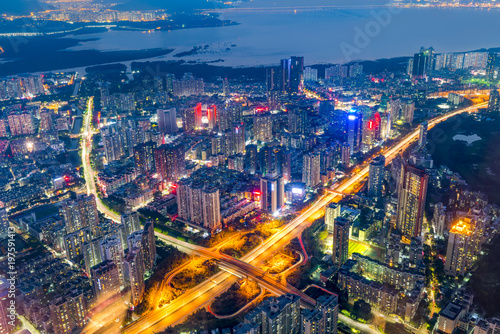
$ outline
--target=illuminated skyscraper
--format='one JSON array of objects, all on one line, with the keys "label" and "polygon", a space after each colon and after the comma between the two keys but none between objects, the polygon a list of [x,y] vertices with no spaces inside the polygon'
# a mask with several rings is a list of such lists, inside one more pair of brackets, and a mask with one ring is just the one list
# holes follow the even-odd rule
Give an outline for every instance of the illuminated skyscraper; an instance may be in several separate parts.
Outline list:
[{"label": "illuminated skyscraper", "polygon": [[420,237],[421,235],[427,190],[428,180],[428,174],[422,169],[409,165],[404,165],[403,163],[398,193],[397,222],[397,228],[402,232],[404,237],[409,240],[413,237]]},{"label": "illuminated skyscraper", "polygon": [[412,72],[413,77],[418,78],[422,78],[426,77],[433,71],[434,57],[434,50],[432,47],[428,49],[421,48],[420,52],[415,54],[414,56]]},{"label": "illuminated skyscraper", "polygon": [[347,143],[350,149],[350,154],[351,156],[358,152],[360,148],[362,136],[362,127],[363,121],[362,114],[357,112],[352,108],[347,115]]},{"label": "illuminated skyscraper", "polygon": [[253,121],[253,127],[254,139],[263,143],[270,142],[273,138],[272,132],[273,124],[272,117],[269,113],[264,115],[258,115],[254,116]]},{"label": "illuminated skyscraper", "polygon": [[370,163],[369,167],[368,188],[368,197],[374,197],[379,198],[382,196],[382,192],[385,170],[385,158],[382,154],[373,159]]},{"label": "illuminated skyscraper", "polygon": [[496,114],[500,114],[500,95],[497,89],[493,88],[490,92],[488,106],[488,112],[491,113]]},{"label": "illuminated skyscraper", "polygon": [[332,251],[333,261],[334,265],[340,267],[347,261],[348,257],[349,235],[350,224],[349,220],[343,217],[337,217],[334,222],[333,231],[333,247]]},{"label": "illuminated skyscraper", "polygon": [[93,235],[97,235],[96,231],[99,221],[96,202],[94,195],[79,194],[75,199],[69,199],[61,202],[60,212],[64,219],[67,233],[72,233],[88,226]]},{"label": "illuminated skyscraper", "polygon": [[261,200],[261,206],[262,210],[273,214],[277,212],[282,208],[285,202],[284,182],[283,177],[279,176],[273,176],[269,175],[261,178],[260,182]]},{"label": "illuminated skyscraper", "polygon": [[488,54],[486,66],[486,74],[489,80],[492,81],[497,79],[498,77],[498,54],[495,52],[490,52]]},{"label": "illuminated skyscraper", "polygon": [[298,93],[301,89],[303,84],[304,62],[304,58],[292,56],[291,58],[287,59],[283,59],[281,62],[281,67],[282,81],[281,79],[282,87],[282,91],[287,94],[294,94]]},{"label": "illuminated skyscraper", "polygon": [[130,249],[127,255],[124,260],[124,269],[125,285],[130,287],[131,296],[132,304],[136,307],[142,300],[143,296],[145,287],[144,278],[145,269],[144,262],[144,258],[142,248],[133,247],[135,248]]},{"label": "illuminated skyscraper", "polygon": [[155,164],[154,151],[157,146],[155,142],[151,141],[145,143],[136,145],[134,148],[134,157],[135,167],[143,174],[150,175],[155,172]]},{"label": "illuminated skyscraper", "polygon": [[186,167],[184,147],[182,143],[178,143],[176,144],[162,145],[155,149],[154,153],[155,157],[155,161],[156,171],[161,179],[171,181],[176,181],[182,177],[186,174]]}]

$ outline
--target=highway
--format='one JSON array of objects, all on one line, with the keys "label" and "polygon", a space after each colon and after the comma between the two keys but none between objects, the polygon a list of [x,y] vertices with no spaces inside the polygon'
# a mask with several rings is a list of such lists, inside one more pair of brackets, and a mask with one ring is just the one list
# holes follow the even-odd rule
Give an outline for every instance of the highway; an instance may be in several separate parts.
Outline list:
[{"label": "highway", "polygon": [[[341,198],[341,194],[329,193],[319,198],[312,206],[260,245],[238,260],[226,255],[216,253],[202,247],[185,243],[160,233],[155,234],[163,240],[177,247],[182,251],[206,257],[219,259],[222,268],[233,273],[238,276],[252,278],[271,292],[281,294],[288,292],[295,293],[303,297],[304,305],[310,307],[315,304],[311,299],[292,287],[284,286],[278,281],[257,267],[271,257],[294,238],[300,236],[303,230],[307,227],[316,219],[322,216],[322,210],[329,202]],[[237,280],[228,273],[224,272],[215,275],[211,278],[175,300],[169,305],[159,310],[153,311],[124,329],[124,333],[151,333],[160,331],[179,322],[185,317],[197,309],[206,305],[215,297]],[[386,163],[389,163],[418,138],[419,130],[415,129],[383,153],[386,159]],[[361,167],[335,190],[342,192],[346,192],[361,181],[367,176],[369,168],[369,161]],[[459,109],[437,117],[428,122],[429,129],[439,123],[462,113],[475,111],[479,108],[487,106],[487,102],[470,107]]]}]

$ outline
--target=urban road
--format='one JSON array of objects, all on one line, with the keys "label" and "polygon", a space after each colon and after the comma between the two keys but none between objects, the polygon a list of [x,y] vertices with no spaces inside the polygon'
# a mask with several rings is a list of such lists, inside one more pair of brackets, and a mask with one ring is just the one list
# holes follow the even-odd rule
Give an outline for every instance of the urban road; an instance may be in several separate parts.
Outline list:
[{"label": "urban road", "polygon": [[[308,307],[314,306],[314,300],[298,290],[288,285],[284,285],[257,267],[271,257],[294,238],[300,236],[304,229],[321,216],[325,206],[332,201],[340,199],[342,195],[333,193],[329,193],[319,198],[312,206],[257,247],[239,260],[202,247],[186,243],[160,233],[155,233],[159,238],[185,252],[207,258],[213,258],[218,260],[223,270],[182,295],[164,307],[150,312],[123,329],[123,333],[155,333],[180,322],[187,316],[196,310],[206,306],[217,296],[223,292],[241,277],[251,278],[269,291],[278,295],[292,293],[299,295],[302,299],[303,306]],[[120,216],[106,208],[98,198],[96,192],[93,173],[89,158],[93,132],[90,125],[90,121],[92,117],[92,106],[90,102],[85,117],[85,132],[87,139],[82,150],[88,193],[93,193],[96,197],[98,209],[109,218],[120,222]],[[417,128],[405,136],[383,153],[388,164],[418,138],[419,132]],[[335,190],[345,192],[349,189],[365,179],[369,170],[369,163],[365,163]],[[465,112],[473,112],[480,108],[488,106],[486,102],[469,107],[456,110],[437,117],[428,121],[429,130],[435,125],[450,118]],[[379,333],[376,329],[368,325],[356,322],[339,313],[340,320],[357,329],[367,333]]]}]

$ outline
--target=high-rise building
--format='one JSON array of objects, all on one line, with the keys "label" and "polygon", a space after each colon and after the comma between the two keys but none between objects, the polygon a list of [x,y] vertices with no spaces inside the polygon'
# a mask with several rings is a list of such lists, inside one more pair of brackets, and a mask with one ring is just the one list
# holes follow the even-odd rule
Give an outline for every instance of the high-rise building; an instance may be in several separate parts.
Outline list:
[{"label": "high-rise building", "polygon": [[181,80],[172,80],[173,92],[174,96],[180,97],[196,95],[204,95],[204,84],[203,79],[197,79],[193,77],[192,73],[185,73]]},{"label": "high-rise building", "polygon": [[421,236],[426,197],[427,193],[428,179],[428,174],[423,169],[408,165],[403,164],[401,174],[398,190],[397,223],[397,227],[402,233],[405,238],[409,240],[413,237],[419,237]]},{"label": "high-rise building", "polygon": [[257,145],[247,145],[245,149],[245,168],[248,172],[249,173],[253,175],[257,172],[258,164],[258,156]]},{"label": "high-rise building", "polygon": [[177,201],[179,218],[195,224],[203,226],[212,230],[216,230],[222,227],[221,223],[220,206],[220,196],[219,189],[212,185],[205,185],[201,183],[192,182],[188,179],[186,180],[181,180],[177,186]]},{"label": "high-rise building", "polygon": [[413,121],[415,108],[415,102],[409,99],[406,99],[403,104],[403,119],[405,123],[410,123],[410,125]]},{"label": "high-rise building", "polygon": [[156,169],[155,168],[155,163],[154,152],[157,146],[155,142],[149,141],[144,143],[136,145],[134,148],[134,159],[135,167],[143,174],[150,175],[154,173]]},{"label": "high-rise building", "polygon": [[316,82],[318,79],[317,73],[318,75],[318,70],[310,67],[306,67],[304,70],[304,82]]},{"label": "high-rise building", "polygon": [[269,176],[262,177],[260,181],[261,203],[261,208],[262,210],[273,214],[279,211],[283,206],[285,202],[284,181],[282,176],[277,176],[267,175]]},{"label": "high-rise building", "polygon": [[175,182],[186,174],[186,165],[184,147],[182,143],[178,143],[176,144],[162,145],[155,149],[154,153],[155,157],[155,161],[156,171],[161,179]]},{"label": "high-rise building", "polygon": [[283,175],[284,156],[284,152],[281,146],[265,146],[259,151],[260,157],[260,171],[262,176],[273,175]]},{"label": "high-rise building", "polygon": [[374,197],[379,198],[382,196],[383,184],[385,172],[385,158],[382,154],[373,159],[370,163],[369,167],[368,188],[368,197]]},{"label": "high-rise building", "polygon": [[206,109],[207,118],[208,122],[208,129],[213,129],[216,127],[218,118],[217,117],[217,106],[215,105],[211,105],[213,106],[208,106]]},{"label": "high-rise building", "polygon": [[10,326],[9,323],[11,321],[8,317],[10,310],[9,312],[8,307],[12,307],[10,306],[12,298],[9,298],[9,290],[10,284],[5,277],[0,277],[0,333],[9,333],[14,326]]},{"label": "high-rise building", "polygon": [[447,275],[456,276],[464,276],[473,266],[478,257],[481,250],[482,240],[482,233],[481,222],[474,219],[466,218],[459,221],[450,229],[444,270]]},{"label": "high-rise building", "polygon": [[75,199],[69,199],[61,202],[60,211],[65,223],[66,233],[72,233],[86,227],[90,228],[91,234],[94,235],[98,234],[98,229],[99,221],[97,207],[94,195],[79,194]]},{"label": "high-rise building", "polygon": [[427,143],[427,139],[428,125],[427,121],[425,121],[419,125],[419,134],[418,145],[420,148],[425,147],[425,146]]},{"label": "high-rise building", "polygon": [[245,316],[245,322],[250,324],[255,323],[260,327],[260,333],[275,334],[301,334],[300,297],[291,294],[287,294],[277,297],[271,297],[267,299]]},{"label": "high-rise building", "polygon": [[40,130],[43,132],[47,132],[53,130],[54,126],[52,112],[51,110],[44,110],[40,112]]},{"label": "high-rise building", "polygon": [[490,52],[488,54],[486,66],[486,74],[489,80],[492,81],[496,80],[498,77],[498,73],[499,69],[498,64],[498,54],[495,52]]},{"label": "high-rise building", "polygon": [[362,75],[363,71],[363,65],[362,65],[358,63],[354,63],[349,66],[349,77],[357,77],[361,75]]},{"label": "high-rise building", "polygon": [[291,58],[287,59],[283,59],[281,62],[281,67],[282,81],[281,79],[282,87],[282,91],[287,94],[297,94],[301,89],[303,84],[304,62],[304,58],[292,56]]},{"label": "high-rise building", "polygon": [[124,282],[123,263],[124,255],[124,251],[122,242],[118,236],[111,236],[101,241],[100,244],[101,252],[103,260],[108,260],[112,261],[116,264],[118,271],[118,275],[122,286]]},{"label": "high-rise building", "polygon": [[157,109],[158,128],[160,133],[164,134],[171,135],[177,132],[177,123],[176,116],[177,112],[176,108],[172,108],[168,109]]},{"label": "high-rise building", "polygon": [[156,247],[155,243],[154,224],[152,221],[148,221],[144,224],[144,228],[142,236],[142,247],[144,259],[144,265],[146,271],[151,272],[154,266],[156,257]]},{"label": "high-rise building", "polygon": [[334,232],[334,225],[335,221],[341,214],[342,208],[341,204],[333,202],[326,206],[325,211],[325,223],[327,230],[330,234]]},{"label": "high-rise building", "polygon": [[223,132],[231,128],[235,124],[242,124],[242,108],[240,104],[231,100],[230,102],[226,103],[224,108],[219,108],[216,116],[217,118],[217,123],[219,128],[219,132]]},{"label": "high-rise building", "polygon": [[120,292],[121,283],[117,265],[113,261],[105,260],[91,269],[92,282],[94,297],[99,300],[105,300],[110,297]]},{"label": "high-rise building", "polygon": [[5,208],[0,208],[0,238],[7,235],[9,230],[9,226],[10,226],[9,220],[7,212]]},{"label": "high-rise building", "polygon": [[107,163],[117,160],[121,159],[125,153],[123,149],[122,137],[119,132],[116,132],[105,135],[103,135],[102,138]]},{"label": "high-rise building", "polygon": [[49,305],[50,312],[53,329],[53,334],[64,334],[71,333],[76,329],[83,328],[86,323],[86,315],[87,311],[86,300],[83,292],[77,290],[63,297],[63,295],[53,300]]},{"label": "high-rise building", "polygon": [[333,231],[333,247],[332,252],[333,262],[335,266],[341,267],[345,262],[348,258],[349,236],[350,224],[349,220],[343,217],[337,217],[334,222]]},{"label": "high-rise building", "polygon": [[350,155],[352,156],[360,150],[362,135],[362,129],[363,119],[362,114],[357,112],[352,108],[347,115],[347,143],[350,149]]},{"label": "high-rise building", "polygon": [[270,142],[273,138],[272,129],[273,127],[273,123],[271,114],[266,114],[264,115],[258,115],[254,116],[253,121],[253,127],[254,139],[263,143]]},{"label": "high-rise building", "polygon": [[303,108],[295,107],[290,107],[288,110],[288,129],[289,133],[296,134],[306,134],[308,131],[308,119],[307,110]]},{"label": "high-rise building", "polygon": [[350,162],[351,148],[349,144],[347,143],[343,143],[341,147],[341,161],[342,165],[347,166],[345,167],[350,167]]},{"label": "high-rise building", "polygon": [[[121,216],[121,222],[124,228],[124,235],[127,236],[137,231],[141,230],[141,226],[139,218],[139,214],[136,210],[135,212],[127,212],[122,215]],[[126,248],[125,246],[124,249]]]},{"label": "high-rise building", "polygon": [[224,78],[223,83],[223,97],[229,97],[230,95],[230,88],[228,78]]},{"label": "high-rise building", "polygon": [[303,309],[302,313],[302,334],[337,334],[338,312],[339,305],[338,303],[338,295],[332,295],[328,296],[320,296],[317,301],[316,307],[312,310]]},{"label": "high-rise building", "polygon": [[124,260],[124,267],[125,285],[130,287],[131,297],[131,301],[134,306],[137,306],[142,300],[145,288],[144,277],[145,270],[144,259],[142,248],[133,247],[135,248],[130,249],[127,255]]},{"label": "high-rise building", "polygon": [[304,182],[308,187],[313,188],[317,186],[321,183],[320,166],[320,154],[318,153],[311,152],[303,155],[303,159],[302,178],[302,182]]},{"label": "high-rise building", "polygon": [[424,49],[423,46],[418,54],[417,52],[414,56],[412,73],[413,77],[418,78],[423,78],[428,76],[433,71],[434,59],[434,50],[431,46],[429,49]]},{"label": "high-rise building", "polygon": [[500,114],[500,95],[497,89],[493,88],[490,92],[488,106],[488,112],[491,113],[496,114]]}]

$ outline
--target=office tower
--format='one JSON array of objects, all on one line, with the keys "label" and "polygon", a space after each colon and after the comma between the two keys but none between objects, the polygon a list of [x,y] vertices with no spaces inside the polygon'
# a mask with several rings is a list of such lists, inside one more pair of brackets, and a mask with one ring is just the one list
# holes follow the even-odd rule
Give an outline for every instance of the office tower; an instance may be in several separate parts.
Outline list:
[{"label": "office tower", "polygon": [[351,109],[347,114],[347,143],[350,149],[350,154],[351,156],[358,152],[360,148],[362,133],[362,129],[363,119],[362,114],[353,109]]},{"label": "office tower", "polygon": [[300,297],[291,294],[287,294],[277,297],[270,297],[263,302],[245,316],[245,323],[250,324],[254,323],[260,326],[260,333],[275,334],[301,334]]},{"label": "office tower", "polygon": [[276,176],[268,175],[260,179],[261,205],[261,210],[274,214],[280,210],[283,206],[285,202],[284,181],[282,176]]},{"label": "office tower", "polygon": [[428,49],[421,48],[420,52],[415,54],[414,56],[412,73],[413,77],[418,78],[423,78],[428,76],[433,71],[434,57],[434,50],[432,47]]},{"label": "office tower", "polygon": [[114,262],[109,260],[106,260],[91,268],[92,283],[94,295],[96,299],[101,301],[113,296],[121,291],[120,290],[121,282],[119,274],[118,267]]},{"label": "office tower", "polygon": [[294,134],[306,134],[308,131],[308,119],[307,110],[302,108],[296,107],[292,107],[288,108],[288,129],[289,133]]},{"label": "office tower", "polygon": [[497,89],[493,88],[490,92],[488,106],[488,112],[491,113],[496,114],[500,114],[500,95]]},{"label": "office tower", "polygon": [[9,298],[9,288],[10,284],[5,277],[0,277],[0,333],[9,333],[13,326],[10,326],[9,323],[10,319],[8,318],[9,312],[8,308],[10,304],[13,299]]},{"label": "office tower", "polygon": [[363,65],[356,63],[355,63],[349,66],[349,77],[357,77],[361,75],[362,75],[363,71]]},{"label": "office tower", "polygon": [[425,147],[427,143],[427,140],[428,124],[426,120],[425,122],[421,123],[419,127],[419,134],[418,145],[420,148]]},{"label": "office tower", "polygon": [[249,173],[253,175],[257,172],[258,164],[258,156],[257,145],[247,145],[245,149],[245,168],[248,172]]},{"label": "office tower", "polygon": [[340,217],[342,209],[341,204],[332,202],[325,208],[325,222],[327,230],[330,234],[334,232],[334,226],[335,220],[339,217]]},{"label": "office tower", "polygon": [[444,270],[447,275],[458,276],[463,276],[472,268],[480,253],[482,244],[482,222],[479,220],[468,218],[462,218],[450,229]]},{"label": "office tower", "polygon": [[303,157],[302,180],[308,187],[313,188],[319,185],[321,181],[320,168],[320,153],[309,152],[311,153],[306,153]]},{"label": "office tower", "polygon": [[202,204],[204,221],[204,225],[212,230],[216,230],[222,228],[220,210],[220,198],[219,189],[214,186],[207,186],[202,192]]},{"label": "office tower", "polygon": [[204,84],[203,79],[197,79],[193,77],[192,73],[185,73],[181,80],[172,80],[173,91],[173,95],[178,97],[182,97],[196,95],[204,95]]},{"label": "office tower", "polygon": [[45,132],[47,132],[53,130],[54,124],[53,125],[53,120],[52,111],[50,110],[44,110],[40,112],[40,131]]},{"label": "office tower", "polygon": [[136,210],[135,212],[126,212],[125,214],[121,215],[121,222],[123,226],[124,230],[124,235],[127,236],[137,231],[141,230],[141,226],[139,218],[139,214]]},{"label": "office tower", "polygon": [[152,141],[148,141],[148,142],[136,145],[134,148],[134,161],[136,169],[142,174],[151,175],[155,172],[155,166],[154,151],[156,148],[156,143]]},{"label": "office tower", "polygon": [[272,117],[269,113],[265,115],[258,115],[254,116],[253,121],[253,127],[254,139],[263,143],[272,141],[273,137],[272,131],[273,125]]},{"label": "office tower", "polygon": [[281,82],[280,77],[281,69],[277,67],[269,67],[271,68],[266,68],[266,90],[269,94],[270,91],[277,91],[281,90]]},{"label": "office tower", "polygon": [[86,322],[87,309],[85,297],[82,291],[77,290],[64,296],[60,296],[49,303],[49,307],[54,334],[62,334],[71,333],[76,329],[84,327],[87,321]]},{"label": "office tower", "polygon": [[403,164],[398,189],[397,224],[397,227],[402,233],[406,240],[410,240],[413,237],[421,237],[422,225],[426,199],[428,180],[428,174],[426,174],[425,170],[409,165]]},{"label": "office tower", "polygon": [[177,132],[177,121],[176,116],[177,112],[176,108],[171,108],[169,109],[157,109],[158,129],[160,133],[164,134],[171,135]]},{"label": "office tower", "polygon": [[432,220],[432,224],[434,231],[435,236],[440,237],[444,237],[444,232],[447,225],[446,224],[446,207],[442,204],[444,203],[436,203],[434,206],[434,212]]},{"label": "office tower", "polygon": [[306,67],[304,70],[304,81],[307,82],[316,82],[318,79],[317,73],[318,73],[317,69],[312,68],[310,67]]},{"label": "office tower", "polygon": [[194,119],[195,129],[197,129],[197,130],[202,128],[202,118],[203,114],[202,109],[202,103],[197,103],[195,107],[194,108]]},{"label": "office tower", "polygon": [[211,130],[215,128],[217,124],[217,107],[216,105],[212,105],[212,106],[207,107],[206,111],[207,115],[208,125],[208,129],[212,129]]},{"label": "office tower", "polygon": [[224,78],[223,83],[223,97],[230,97],[230,88],[228,78]]},{"label": "office tower", "polygon": [[385,158],[382,154],[373,159],[370,163],[369,167],[368,188],[368,197],[374,197],[379,198],[382,196],[383,184],[385,172]]},{"label": "office tower", "polygon": [[486,73],[488,80],[493,81],[497,79],[498,77],[498,54],[495,52],[488,53],[488,54],[486,66]]},{"label": "office tower", "polygon": [[302,313],[302,334],[337,334],[338,312],[339,305],[338,303],[338,295],[332,295],[328,296],[320,296],[317,301],[316,307],[312,310],[303,309]]},{"label": "office tower", "polygon": [[410,78],[413,74],[414,60],[413,58],[410,58],[408,61],[407,65],[406,74],[410,76]]},{"label": "office tower", "polygon": [[282,91],[287,94],[297,94],[301,90],[303,82],[304,64],[304,57],[299,57],[293,56],[288,59],[284,59],[281,61],[282,81]]},{"label": "office tower", "polygon": [[156,247],[155,243],[154,224],[152,221],[147,221],[144,226],[142,237],[142,247],[144,259],[144,265],[146,271],[151,272],[154,266],[156,257]]},{"label": "office tower", "polygon": [[142,300],[145,288],[144,275],[145,271],[144,260],[144,256],[141,248],[134,247],[130,249],[127,255],[124,260],[124,267],[125,285],[130,287],[131,297],[131,301],[134,306],[137,306]]},{"label": "office tower", "polygon": [[113,261],[116,265],[118,270],[118,274],[121,284],[124,282],[123,267],[124,250],[122,244],[122,242],[118,236],[111,236],[101,241],[100,244],[101,252],[103,260],[108,260]]},{"label": "office tower", "polygon": [[66,229],[66,233],[73,233],[85,227],[89,227],[93,236],[97,233],[97,229],[99,222],[97,207],[94,195],[79,194],[75,199],[68,199],[62,202],[61,201],[60,212],[64,220]]},{"label": "office tower", "polygon": [[124,152],[123,148],[122,139],[119,133],[115,132],[107,135],[103,135],[102,138],[104,149],[106,160],[108,163],[117,160],[121,159],[125,152]]},{"label": "office tower", "polygon": [[341,163],[346,167],[350,167],[350,162],[351,148],[349,144],[347,143],[343,143],[341,147]]},{"label": "office tower", "polygon": [[8,234],[10,224],[6,209],[4,208],[0,208],[0,237],[5,236]]},{"label": "office tower", "polygon": [[186,165],[184,147],[182,143],[175,144],[163,145],[155,149],[154,153],[155,161],[156,171],[158,175],[162,180],[166,180],[175,182],[186,174]]},{"label": "office tower", "polygon": [[405,123],[410,123],[410,125],[413,121],[414,115],[415,105],[414,101],[410,100],[411,99],[406,99],[403,104],[402,109],[403,107],[403,119]]},{"label": "office tower", "polygon": [[349,236],[349,232],[350,226],[349,220],[343,217],[338,217],[334,220],[333,233],[333,246],[332,253],[333,261],[334,265],[340,267],[347,261],[348,257]]}]

